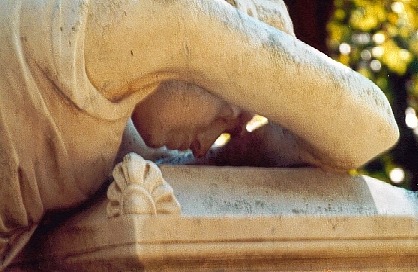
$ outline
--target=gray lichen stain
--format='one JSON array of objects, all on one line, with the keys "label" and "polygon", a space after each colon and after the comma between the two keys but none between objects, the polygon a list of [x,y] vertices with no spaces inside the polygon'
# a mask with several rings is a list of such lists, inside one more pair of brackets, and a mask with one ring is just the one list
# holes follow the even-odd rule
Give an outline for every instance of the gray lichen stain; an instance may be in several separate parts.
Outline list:
[{"label": "gray lichen stain", "polygon": [[244,199],[224,200],[219,200],[212,196],[208,196],[203,200],[203,204],[206,209],[209,210],[218,212],[222,213],[245,214],[252,214],[254,210],[253,204],[248,201]]}]

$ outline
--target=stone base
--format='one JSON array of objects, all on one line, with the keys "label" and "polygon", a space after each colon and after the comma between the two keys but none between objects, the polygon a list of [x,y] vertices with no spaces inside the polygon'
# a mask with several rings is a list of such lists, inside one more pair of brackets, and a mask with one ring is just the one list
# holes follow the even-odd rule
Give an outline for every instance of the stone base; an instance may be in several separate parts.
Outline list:
[{"label": "stone base", "polygon": [[125,215],[107,219],[106,212],[107,199],[103,198],[92,206],[68,219],[57,227],[45,226],[39,229],[30,244],[10,268],[11,270],[108,271],[221,271],[225,270],[276,271],[415,271],[418,267],[418,204],[417,195],[368,178],[326,173],[316,169],[275,169],[178,166],[166,166],[161,169],[167,182],[171,184],[182,207],[182,215]]}]

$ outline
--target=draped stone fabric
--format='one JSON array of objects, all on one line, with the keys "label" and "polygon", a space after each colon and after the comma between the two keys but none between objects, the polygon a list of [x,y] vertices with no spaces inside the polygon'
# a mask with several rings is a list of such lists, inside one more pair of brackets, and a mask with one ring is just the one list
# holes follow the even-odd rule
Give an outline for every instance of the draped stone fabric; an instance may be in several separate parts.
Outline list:
[{"label": "draped stone fabric", "polygon": [[[85,70],[84,55],[84,40],[89,1],[85,0],[63,1],[59,0],[5,0],[0,3],[0,90],[0,260],[10,253],[10,241],[16,244],[16,240],[25,233],[30,233],[38,223],[45,211],[76,205],[92,194],[111,171],[113,159],[120,144],[122,132],[127,120],[135,105],[147,92],[136,93],[114,102],[108,100],[91,85]],[[288,32],[292,32],[290,24]],[[77,158],[76,162],[69,158]]]},{"label": "draped stone fabric", "polygon": [[[187,80],[232,104],[266,116],[301,136],[320,163],[336,168],[346,169],[361,164],[394,144],[399,135],[388,101],[377,87],[360,75],[328,58],[285,32],[293,34],[291,23],[286,23],[283,18],[268,23],[285,28],[283,32],[234,9],[231,5],[219,0],[125,1],[53,0],[1,0],[0,5],[0,268],[1,271],[26,242],[46,211],[78,205],[97,190],[111,170],[127,120],[138,102],[142,101],[164,80]],[[264,9],[243,0],[231,1],[249,14],[264,20],[274,13],[273,1],[264,0]],[[113,86],[114,99],[110,100],[93,86],[91,81],[103,91],[112,79],[118,87],[129,84],[130,90],[123,92]],[[85,38],[87,23],[96,20],[89,28]]]},{"label": "draped stone fabric", "polygon": [[[124,126],[136,99],[129,97],[116,103],[112,103],[102,96],[88,81],[84,67],[84,54],[83,49],[85,21],[87,14],[87,1],[27,0],[5,0],[0,2],[0,161],[0,270],[16,252],[19,247],[23,246],[46,210],[67,207],[81,202],[97,189],[111,170],[113,158],[117,151]],[[103,134],[108,137],[96,137]],[[69,158],[77,158],[76,162]]]}]

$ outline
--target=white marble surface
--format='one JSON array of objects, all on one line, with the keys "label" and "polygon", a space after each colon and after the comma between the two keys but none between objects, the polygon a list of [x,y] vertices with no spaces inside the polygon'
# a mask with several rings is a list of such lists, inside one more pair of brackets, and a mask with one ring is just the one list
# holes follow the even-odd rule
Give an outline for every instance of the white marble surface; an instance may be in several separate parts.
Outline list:
[{"label": "white marble surface", "polygon": [[11,268],[16,269],[34,269],[76,271],[177,271],[267,271],[413,271],[418,265],[418,203],[416,195],[369,178],[326,173],[316,169],[285,169],[229,168],[185,166],[163,166],[162,171],[166,181],[170,183],[182,207],[182,215],[125,215],[107,219],[106,212],[107,199],[103,198],[92,206],[64,221],[58,227],[45,226],[39,230],[28,247]]},{"label": "white marble surface", "polygon": [[194,167],[186,166],[167,166],[161,168],[167,180],[172,186],[178,199],[182,206],[182,214],[186,216],[219,216],[242,215],[368,215],[379,214],[368,187],[364,180],[360,177],[353,178],[347,175],[333,174],[315,169],[286,169],[260,168],[256,169],[244,167],[240,168],[198,166]]}]

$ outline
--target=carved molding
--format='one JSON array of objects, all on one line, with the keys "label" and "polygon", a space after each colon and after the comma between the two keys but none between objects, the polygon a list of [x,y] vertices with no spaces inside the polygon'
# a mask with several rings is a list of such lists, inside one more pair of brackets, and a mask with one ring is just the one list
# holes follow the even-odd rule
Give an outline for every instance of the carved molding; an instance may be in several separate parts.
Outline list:
[{"label": "carved molding", "polygon": [[[10,271],[149,271],[161,270],[178,271],[339,271],[417,271],[418,263],[418,200],[416,195],[373,179],[325,172],[319,169],[305,168],[298,169],[184,166],[167,166],[160,170],[173,186],[182,205],[182,216],[149,216],[125,215],[103,221],[103,211],[108,203],[101,201],[53,228],[43,225],[24,252],[11,266]],[[398,204],[402,207],[390,209]]]},{"label": "carved molding", "polygon": [[108,189],[107,195],[109,200],[107,207],[107,213],[108,217],[115,217],[127,214],[147,214],[151,215],[162,214],[180,214],[181,207],[179,203],[174,195],[172,187],[165,181],[160,170],[157,165],[144,159],[140,156],[134,153],[129,153],[124,157],[122,162],[116,165],[113,171],[114,180]]}]

